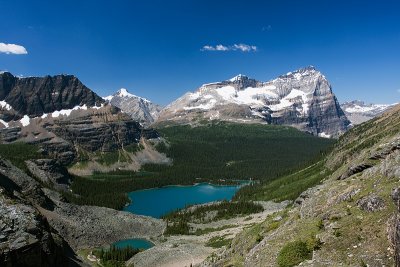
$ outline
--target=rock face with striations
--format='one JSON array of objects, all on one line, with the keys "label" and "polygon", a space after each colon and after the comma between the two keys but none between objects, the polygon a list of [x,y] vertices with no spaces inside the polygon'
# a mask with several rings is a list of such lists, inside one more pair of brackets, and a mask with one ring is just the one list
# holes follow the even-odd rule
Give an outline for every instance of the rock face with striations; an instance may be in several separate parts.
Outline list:
[{"label": "rock face with striations", "polygon": [[75,118],[71,117],[67,119],[61,119],[57,120],[51,125],[45,125],[46,129],[73,144],[90,152],[99,151],[108,152],[123,148],[123,146],[138,142],[141,137],[142,129],[138,122],[134,121],[124,114],[118,112],[114,113],[111,111],[112,107],[105,107],[109,108],[107,113],[95,113],[85,116],[80,116]]},{"label": "rock face with striations", "polygon": [[41,116],[46,113],[50,113],[58,110],[71,109],[77,106],[85,105],[89,107],[95,106],[99,106],[105,101],[84,85],[83,85],[79,79],[72,75],[62,75],[39,77],[18,78],[7,72],[0,74],[0,101],[3,101],[13,108],[9,111],[14,111],[16,117],[22,118],[25,114],[31,117],[36,117]]},{"label": "rock face with striations", "polygon": [[220,120],[242,122],[250,122],[254,121],[295,126],[300,129],[324,137],[336,136],[346,131],[350,123],[341,108],[326,77],[312,66],[288,73],[268,82],[262,82],[240,75],[226,81],[207,84],[202,85],[195,93],[187,93],[162,110],[156,123],[160,124],[172,122],[177,123],[189,123],[199,120]]}]

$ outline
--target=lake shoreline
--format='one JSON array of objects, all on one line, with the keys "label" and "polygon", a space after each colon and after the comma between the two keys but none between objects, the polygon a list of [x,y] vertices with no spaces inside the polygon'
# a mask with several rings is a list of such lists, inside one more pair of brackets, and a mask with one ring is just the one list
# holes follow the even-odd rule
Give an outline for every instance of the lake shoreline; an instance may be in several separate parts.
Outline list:
[{"label": "lake shoreline", "polygon": [[171,185],[160,187],[138,190],[127,193],[131,202],[123,208],[123,211],[130,212],[134,214],[159,218],[166,213],[192,205],[203,204],[211,202],[226,200],[230,201],[238,190],[243,186],[252,182],[248,180],[236,180],[237,184],[235,185],[218,185],[207,182],[196,183],[191,185]]}]

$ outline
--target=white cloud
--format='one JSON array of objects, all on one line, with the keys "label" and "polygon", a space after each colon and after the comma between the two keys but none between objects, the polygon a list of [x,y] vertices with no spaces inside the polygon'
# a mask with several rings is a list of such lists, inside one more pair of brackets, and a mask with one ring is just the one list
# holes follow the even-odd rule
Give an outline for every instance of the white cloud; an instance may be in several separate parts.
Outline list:
[{"label": "white cloud", "polygon": [[19,45],[13,44],[0,43],[0,53],[11,54],[26,54],[28,53],[25,47]]},{"label": "white cloud", "polygon": [[220,45],[213,46],[207,45],[203,46],[202,51],[228,51],[229,49],[229,48],[225,46],[220,44]]},{"label": "white cloud", "polygon": [[232,51],[251,52],[255,52],[259,49],[256,46],[244,44],[236,44],[228,46],[227,46],[220,44],[215,46],[207,45],[203,46],[201,50],[202,51]]},{"label": "white cloud", "polygon": [[272,27],[271,25],[269,25],[262,27],[262,29],[263,33],[265,31],[269,31],[273,28]]}]

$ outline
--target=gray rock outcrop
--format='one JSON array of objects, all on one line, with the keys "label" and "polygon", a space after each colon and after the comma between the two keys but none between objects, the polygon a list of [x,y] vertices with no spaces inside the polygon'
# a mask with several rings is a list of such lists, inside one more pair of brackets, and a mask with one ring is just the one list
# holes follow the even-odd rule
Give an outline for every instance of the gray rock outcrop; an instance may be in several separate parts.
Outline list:
[{"label": "gray rock outcrop", "polygon": [[114,94],[104,98],[107,101],[112,105],[122,109],[120,110],[129,115],[133,120],[137,121],[143,125],[143,126],[147,126],[154,122],[158,117],[159,113],[162,109],[161,106],[157,105],[146,99],[129,93],[126,89],[122,88]]}]

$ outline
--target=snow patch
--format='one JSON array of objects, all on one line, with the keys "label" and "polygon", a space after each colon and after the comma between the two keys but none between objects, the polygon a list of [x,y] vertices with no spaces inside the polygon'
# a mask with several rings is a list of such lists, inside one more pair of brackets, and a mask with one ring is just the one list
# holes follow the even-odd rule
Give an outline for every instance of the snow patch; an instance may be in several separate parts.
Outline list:
[{"label": "snow patch", "polygon": [[278,111],[287,108],[291,106],[295,103],[293,100],[298,97],[301,97],[302,101],[302,107],[303,115],[309,114],[308,113],[309,107],[308,102],[309,102],[308,98],[308,94],[300,90],[296,89],[292,89],[290,93],[288,95],[281,99],[279,104],[273,105],[270,106],[270,109],[274,111]]},{"label": "snow patch", "polygon": [[98,110],[104,107],[104,104],[99,105],[101,106],[95,106],[92,107],[90,108]]},{"label": "snow patch", "polygon": [[378,112],[383,111],[387,109],[391,106],[397,105],[395,104],[372,104],[374,105],[363,106],[359,105],[355,105],[351,107],[346,108],[345,111],[349,113],[364,113],[373,111]]},{"label": "snow patch", "polygon": [[24,116],[20,121],[20,122],[24,128],[25,127],[28,126],[30,123],[30,117],[28,115],[24,115]]},{"label": "snow patch", "polygon": [[111,101],[113,98],[113,97],[114,96],[110,95],[106,97],[102,97],[103,99],[107,101]]},{"label": "snow patch", "polygon": [[331,135],[324,133],[326,132],[322,132],[318,134],[319,137],[326,138],[331,138]]},{"label": "snow patch", "polygon": [[7,129],[9,126],[9,124],[3,120],[1,119],[0,118],[0,123],[3,124]]},{"label": "snow patch", "polygon": [[185,107],[182,109],[187,110],[199,109],[208,110],[214,107],[217,101],[215,99],[211,99],[208,103],[204,104],[201,104],[197,106]]},{"label": "snow patch", "polygon": [[130,94],[127,89],[123,88],[122,88],[117,92],[120,97],[131,97],[135,95]]},{"label": "snow patch", "polygon": [[238,74],[238,75],[228,80],[229,81],[234,82],[240,80],[244,78],[247,78],[247,76],[240,74]]},{"label": "snow patch", "polygon": [[217,93],[226,101],[231,102],[238,104],[257,105],[263,105],[265,99],[269,100],[278,98],[278,95],[274,92],[270,90],[277,87],[269,85],[264,87],[257,88],[249,87],[242,90],[237,91],[233,86],[226,86],[216,89]]},{"label": "snow patch", "polygon": [[122,97],[133,98],[137,98],[146,102],[151,102],[148,99],[129,93],[127,89],[123,88],[121,88],[117,93],[118,96]]},{"label": "snow patch", "polygon": [[7,102],[3,101],[0,101],[0,106],[1,108],[5,108],[7,110],[11,110],[12,109],[11,104],[10,106]]},{"label": "snow patch", "polygon": [[67,109],[56,111],[55,111],[52,113],[51,114],[52,117],[55,118],[59,117],[60,115],[64,116],[68,116],[70,115],[72,111],[77,110],[86,110],[88,109],[86,105],[86,104],[82,106],[77,106],[71,109]]}]

